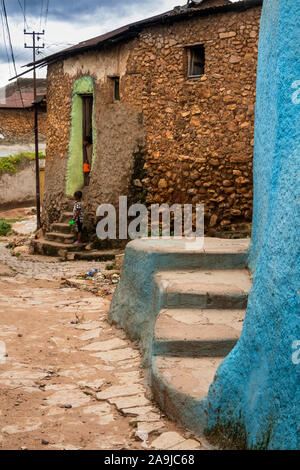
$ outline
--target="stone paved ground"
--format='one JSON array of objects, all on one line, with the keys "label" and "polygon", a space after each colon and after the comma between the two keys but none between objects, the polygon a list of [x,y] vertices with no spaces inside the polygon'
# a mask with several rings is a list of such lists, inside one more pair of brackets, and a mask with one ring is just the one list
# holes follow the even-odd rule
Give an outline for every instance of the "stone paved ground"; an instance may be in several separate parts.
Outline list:
[{"label": "stone paved ground", "polygon": [[[210,447],[203,437],[199,440],[164,417],[152,401],[150,392],[146,385],[145,372],[140,366],[141,357],[136,345],[126,339],[122,331],[109,325],[106,319],[110,300],[109,296],[104,298],[66,286],[61,279],[95,267],[95,263],[81,262],[59,262],[52,259],[38,257],[16,258],[0,242],[0,449],[142,449],[147,447],[162,449],[206,449]],[[98,268],[103,269],[105,264],[97,263]]]}]

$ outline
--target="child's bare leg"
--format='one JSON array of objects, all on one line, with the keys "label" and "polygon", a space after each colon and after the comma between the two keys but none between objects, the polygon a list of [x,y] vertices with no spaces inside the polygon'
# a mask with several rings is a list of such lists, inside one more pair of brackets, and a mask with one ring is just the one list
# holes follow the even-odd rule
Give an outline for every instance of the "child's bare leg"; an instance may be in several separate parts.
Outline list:
[{"label": "child's bare leg", "polygon": [[78,243],[81,243],[82,232],[78,232]]}]

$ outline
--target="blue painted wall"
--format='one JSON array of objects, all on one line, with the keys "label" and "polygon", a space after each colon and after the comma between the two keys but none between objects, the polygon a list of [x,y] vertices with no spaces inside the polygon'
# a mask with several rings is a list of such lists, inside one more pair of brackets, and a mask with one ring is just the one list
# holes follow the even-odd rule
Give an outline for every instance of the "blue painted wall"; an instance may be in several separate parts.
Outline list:
[{"label": "blue painted wall", "polygon": [[207,433],[218,442],[231,446],[235,444],[247,448],[286,449],[300,449],[300,367],[293,347],[300,338],[300,255],[299,250],[300,216],[299,212],[300,134],[300,101],[297,97],[297,83],[300,79],[300,0],[264,0],[261,24],[258,69],[254,163],[254,212],[252,242],[250,252],[250,266],[254,274],[254,283],[249,297],[248,308],[242,335],[236,347],[220,366],[208,396],[208,420]]}]

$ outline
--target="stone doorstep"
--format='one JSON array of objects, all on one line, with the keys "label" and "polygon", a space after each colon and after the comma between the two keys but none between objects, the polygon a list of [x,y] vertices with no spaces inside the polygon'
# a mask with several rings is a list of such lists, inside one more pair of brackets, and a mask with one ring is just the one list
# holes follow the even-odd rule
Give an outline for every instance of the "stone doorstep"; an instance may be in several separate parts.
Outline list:
[{"label": "stone doorstep", "polygon": [[45,238],[39,238],[41,239],[32,240],[35,252],[36,252],[40,254],[46,254],[49,256],[59,256],[59,251],[78,251],[83,248],[86,244],[79,245],[60,243],[44,239]]},{"label": "stone doorstep", "polygon": [[70,233],[52,232],[47,232],[45,236],[45,238],[46,240],[55,241],[59,243],[69,244],[73,242],[75,239],[75,235],[74,233]]},{"label": "stone doorstep", "polygon": [[71,211],[64,211],[60,216],[60,223],[70,222],[68,221],[72,220],[73,216],[73,212]]},{"label": "stone doorstep", "polygon": [[196,358],[207,357],[224,357],[228,355],[237,343],[237,340],[231,340],[218,341],[170,341],[154,341],[152,352],[153,356],[180,357]]},{"label": "stone doorstep", "polygon": [[[191,399],[200,402],[205,398],[212,382],[217,369],[223,360],[223,357],[191,357],[187,358],[183,357],[178,358],[172,357],[157,356],[153,359],[152,370],[152,375],[158,383],[158,387],[165,389],[164,396],[174,410],[174,392],[178,392],[181,396],[183,394]],[[157,393],[154,394],[157,399]],[[170,397],[167,395],[171,393]]]},{"label": "stone doorstep", "polygon": [[[156,323],[153,350],[153,355],[161,355],[183,357],[196,357],[207,356],[216,357],[225,356],[230,352],[237,342],[241,333],[245,312],[238,310],[224,310],[196,309],[187,311],[183,309],[164,309],[161,312]],[[188,325],[180,321],[186,315],[193,319]]]},{"label": "stone doorstep", "polygon": [[51,231],[53,232],[57,232],[61,233],[70,234],[72,230],[71,226],[67,223],[62,223],[56,222],[51,225]]},{"label": "stone doorstep", "polygon": [[156,252],[176,254],[187,254],[192,253],[192,256],[205,254],[220,255],[221,257],[224,255],[231,255],[235,258],[235,255],[247,255],[250,243],[250,239],[228,239],[212,237],[204,237],[204,244],[202,248],[194,250],[187,250],[186,241],[185,239],[179,240],[174,239],[164,240],[159,240],[143,239],[135,240],[135,249],[147,252]]},{"label": "stone doorstep", "polygon": [[248,270],[244,269],[236,269],[232,270],[226,269],[217,269],[219,270],[209,269],[202,270],[198,269],[192,270],[179,270],[158,272],[155,277],[156,282],[163,285],[164,290],[167,292],[173,292],[182,285],[182,289],[178,292],[187,292],[205,294],[208,292],[214,294],[235,294],[248,293],[251,287],[251,282]]},{"label": "stone doorstep", "polygon": [[159,315],[155,327],[155,339],[168,339],[205,340],[210,339],[214,340],[230,338],[238,339],[241,333],[245,316],[245,310],[233,309],[163,309]]},{"label": "stone doorstep", "polygon": [[91,251],[79,251],[71,254],[72,256],[72,260],[76,260],[95,261],[111,261],[115,260],[116,254],[120,253],[119,252],[118,250],[93,250]]},{"label": "stone doorstep", "polygon": [[155,279],[156,284],[164,296],[164,307],[174,308],[223,309],[242,309],[246,308],[247,304],[248,293],[251,287],[251,282],[247,269],[241,269],[239,270],[184,270],[160,272],[156,274]]}]

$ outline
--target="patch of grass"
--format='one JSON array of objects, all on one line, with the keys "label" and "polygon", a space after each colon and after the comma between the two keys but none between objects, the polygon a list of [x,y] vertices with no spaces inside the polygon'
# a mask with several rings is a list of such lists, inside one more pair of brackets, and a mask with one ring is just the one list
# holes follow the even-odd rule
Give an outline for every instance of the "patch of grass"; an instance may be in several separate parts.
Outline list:
[{"label": "patch of grass", "polygon": [[21,217],[17,217],[19,218],[9,219],[2,219],[11,224],[12,224],[23,221],[27,220]]},{"label": "patch of grass", "polygon": [[137,428],[138,426],[138,421],[134,421],[129,424],[134,428]]},{"label": "patch of grass", "polygon": [[[25,152],[18,154],[0,158],[0,174],[5,173],[14,173],[18,171],[18,166],[27,159],[32,160],[36,159],[35,158],[35,153]],[[45,155],[43,152],[39,152],[39,159],[45,159]]]},{"label": "patch of grass", "polygon": [[9,236],[12,232],[12,228],[10,223],[9,223],[4,219],[0,219],[0,236],[3,237]]},{"label": "patch of grass", "polygon": [[113,264],[107,264],[106,266],[106,270],[114,270],[115,268],[115,264],[111,263]]}]

